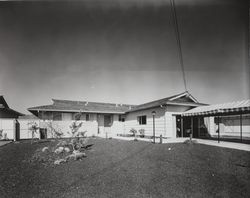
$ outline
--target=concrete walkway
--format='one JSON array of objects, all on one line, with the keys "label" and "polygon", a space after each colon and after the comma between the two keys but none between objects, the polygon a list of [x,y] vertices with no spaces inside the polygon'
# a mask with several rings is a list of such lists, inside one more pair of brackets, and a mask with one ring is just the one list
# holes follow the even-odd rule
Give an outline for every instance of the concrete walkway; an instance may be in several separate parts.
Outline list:
[{"label": "concrete walkway", "polygon": [[[199,144],[203,144],[213,146],[228,148],[242,150],[246,151],[250,151],[250,145],[248,144],[239,143],[220,141],[220,143],[217,142],[219,141],[211,140],[199,139],[193,138],[193,140],[196,140]],[[170,143],[182,143],[190,138],[170,138],[168,139],[163,139],[163,144]],[[133,141],[134,139],[134,137],[128,137],[114,136],[113,139],[125,140],[129,141]],[[154,141],[152,139],[144,138],[138,138],[137,137],[138,141],[143,141],[150,142]],[[156,143],[159,143],[160,141],[160,139],[158,138],[156,138]]]},{"label": "concrete walkway", "polygon": [[198,143],[212,146],[216,146],[221,147],[235,149],[247,151],[250,151],[250,145],[248,144],[238,143],[230,142],[220,141],[218,144],[218,141],[212,140],[196,139]]},{"label": "concrete walkway", "polygon": [[2,146],[12,142],[13,141],[0,141],[0,146]]}]

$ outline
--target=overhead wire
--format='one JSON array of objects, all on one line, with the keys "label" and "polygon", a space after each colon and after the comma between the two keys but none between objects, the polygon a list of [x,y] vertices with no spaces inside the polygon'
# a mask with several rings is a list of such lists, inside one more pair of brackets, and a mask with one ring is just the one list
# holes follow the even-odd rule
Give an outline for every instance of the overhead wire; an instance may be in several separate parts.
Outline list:
[{"label": "overhead wire", "polygon": [[185,73],[184,67],[183,54],[181,45],[180,34],[178,23],[176,9],[175,2],[174,0],[170,0],[171,10],[172,15],[174,24],[175,34],[176,39],[178,48],[179,59],[181,67],[183,80],[185,91],[187,91],[187,85]]}]

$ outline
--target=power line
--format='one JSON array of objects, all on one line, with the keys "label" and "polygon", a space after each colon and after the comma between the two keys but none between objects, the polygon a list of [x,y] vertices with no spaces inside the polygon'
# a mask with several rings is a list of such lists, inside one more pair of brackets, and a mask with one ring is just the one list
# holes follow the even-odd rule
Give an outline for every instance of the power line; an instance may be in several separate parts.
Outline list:
[{"label": "power line", "polygon": [[178,24],[177,16],[175,6],[175,2],[174,0],[170,0],[171,8],[171,12],[173,17],[175,33],[177,43],[178,47],[178,51],[180,63],[182,71],[183,81],[184,83],[185,91],[187,91],[187,86],[185,74],[183,58],[181,45],[180,34]]}]

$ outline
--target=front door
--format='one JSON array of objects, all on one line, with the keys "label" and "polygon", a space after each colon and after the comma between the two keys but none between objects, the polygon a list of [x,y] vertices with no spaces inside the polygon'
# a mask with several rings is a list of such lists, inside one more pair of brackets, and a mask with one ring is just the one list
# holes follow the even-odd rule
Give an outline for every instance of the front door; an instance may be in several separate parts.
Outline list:
[{"label": "front door", "polygon": [[113,120],[112,119],[112,115],[104,115],[104,131],[106,135],[110,134],[111,132],[111,128]]}]

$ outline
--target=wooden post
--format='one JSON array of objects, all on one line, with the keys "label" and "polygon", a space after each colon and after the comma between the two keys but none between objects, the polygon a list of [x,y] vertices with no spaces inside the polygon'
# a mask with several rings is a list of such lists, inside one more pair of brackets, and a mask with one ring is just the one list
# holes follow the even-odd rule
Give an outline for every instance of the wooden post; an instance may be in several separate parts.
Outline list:
[{"label": "wooden post", "polygon": [[181,136],[182,138],[184,133],[183,132],[183,117],[181,117]]},{"label": "wooden post", "polygon": [[160,136],[160,144],[162,144],[162,133]]},{"label": "wooden post", "polygon": [[218,143],[220,143],[220,117],[218,115],[217,119],[218,125]]},{"label": "wooden post", "polygon": [[240,114],[240,138],[242,144],[242,114]]},{"label": "wooden post", "polygon": [[200,117],[196,118],[198,119],[198,138],[200,138]]},{"label": "wooden post", "polygon": [[192,142],[193,132],[193,115],[191,118],[191,128],[190,139]]}]

